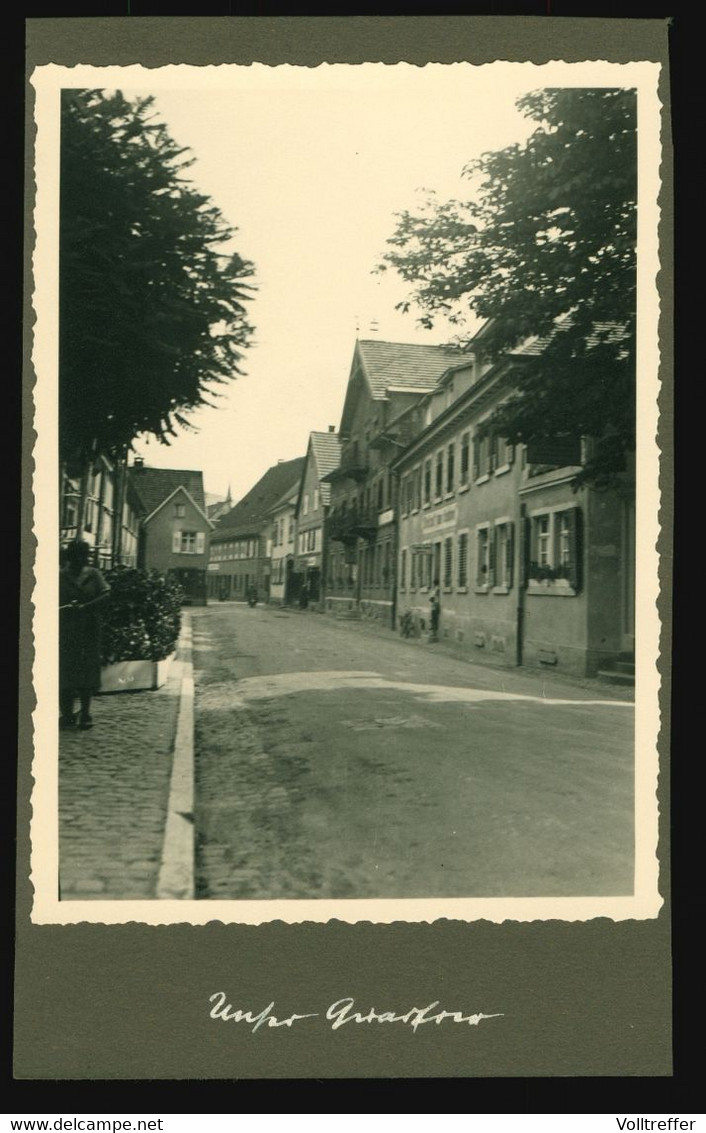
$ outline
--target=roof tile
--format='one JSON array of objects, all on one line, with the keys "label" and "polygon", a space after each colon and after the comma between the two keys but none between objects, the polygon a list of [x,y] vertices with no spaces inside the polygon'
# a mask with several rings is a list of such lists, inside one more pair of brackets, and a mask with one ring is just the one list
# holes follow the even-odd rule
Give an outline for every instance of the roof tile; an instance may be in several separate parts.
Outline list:
[{"label": "roof tile", "polygon": [[133,465],[129,470],[129,478],[145,508],[145,515],[149,515],[157,508],[179,487],[183,487],[202,511],[206,511],[202,472],[197,470],[170,469],[154,468]]},{"label": "roof tile", "polygon": [[212,543],[237,535],[256,534],[267,521],[267,513],[299,479],[304,462],[304,456],[287,461],[282,461],[271,467],[239,502],[224,516],[218,522],[211,538]]},{"label": "roof tile", "polygon": [[462,360],[462,348],[451,346],[396,343],[377,340],[359,340],[358,347],[375,399],[385,398],[388,389],[422,393],[431,391],[444,371]]}]

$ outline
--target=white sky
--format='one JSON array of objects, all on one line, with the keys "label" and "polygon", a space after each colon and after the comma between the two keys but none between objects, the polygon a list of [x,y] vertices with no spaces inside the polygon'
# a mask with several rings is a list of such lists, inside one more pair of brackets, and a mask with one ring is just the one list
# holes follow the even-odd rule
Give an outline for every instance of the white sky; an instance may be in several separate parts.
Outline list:
[{"label": "white sky", "polygon": [[237,227],[236,250],[255,263],[258,291],[249,307],[256,334],[243,362],[247,373],[222,390],[218,409],[206,409],[190,418],[199,432],[183,432],[167,447],[153,440],[135,445],[149,465],[203,469],[206,491],[240,498],[273,462],[304,454],[309,432],[339,424],[356,335],[369,338],[372,319],[380,324],[375,336],[392,341],[434,343],[447,341],[458,331],[440,322],[433,332],[418,329],[414,311],[404,316],[393,308],[409,291],[395,273],[372,274],[395,227],[394,212],[416,207],[418,188],[435,189],[442,199],[469,192],[460,175],[464,164],[482,153],[525,138],[534,126],[514,107],[518,95],[544,85],[617,85],[626,81],[619,65],[590,63],[538,65],[497,63],[483,66],[460,65],[326,65],[316,68],[243,66],[140,68],[79,68],[65,72],[62,85],[119,87],[127,94],[155,94],[155,112],[178,144],[190,147],[197,160],[189,172],[195,186],[211,197],[229,223]]}]

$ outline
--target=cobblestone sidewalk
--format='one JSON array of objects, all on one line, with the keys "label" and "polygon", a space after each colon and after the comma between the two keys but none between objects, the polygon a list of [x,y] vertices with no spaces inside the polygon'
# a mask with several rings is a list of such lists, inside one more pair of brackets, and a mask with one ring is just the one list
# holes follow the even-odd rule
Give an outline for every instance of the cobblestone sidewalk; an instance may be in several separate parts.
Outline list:
[{"label": "cobblestone sidewalk", "polygon": [[114,899],[154,899],[160,865],[169,793],[173,749],[178,717],[183,663],[178,659],[173,663],[166,684],[158,690],[114,693],[95,697],[91,710],[94,726],[89,731],[69,730],[59,732],[59,831],[60,895],[61,900]]}]

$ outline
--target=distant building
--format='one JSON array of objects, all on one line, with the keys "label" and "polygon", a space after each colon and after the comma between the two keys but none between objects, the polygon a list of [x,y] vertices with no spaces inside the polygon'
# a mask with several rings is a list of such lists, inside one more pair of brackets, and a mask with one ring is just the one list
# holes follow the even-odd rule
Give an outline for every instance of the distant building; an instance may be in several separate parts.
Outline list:
[{"label": "distant building", "polygon": [[225,599],[234,598],[244,599],[250,590],[255,589],[260,600],[269,600],[272,508],[287,492],[298,484],[305,458],[298,458],[288,461],[282,461],[271,467],[240,501],[218,522],[210,540],[211,551],[208,567],[208,597]]},{"label": "distant building", "polygon": [[340,459],[340,441],[332,425],[327,432],[314,432],[310,434],[298,495],[298,504],[296,517],[297,539],[295,571],[299,578],[299,588],[306,603],[319,603],[322,597],[322,566],[325,560],[326,530],[326,517],[330,506],[331,484],[324,478],[338,467]]},{"label": "distant building", "polygon": [[211,493],[205,493],[206,512],[211,522],[215,524],[219,519],[225,515],[232,509],[233,505],[230,486],[229,485],[227,495],[224,499]]},{"label": "distant building", "polygon": [[299,484],[297,480],[273,506],[269,513],[271,528],[270,601],[286,605],[298,599],[301,578],[295,571],[296,529],[296,514],[299,495]]},{"label": "distant building", "polygon": [[376,340],[361,340],[356,343],[339,431],[341,452],[339,466],[324,477],[331,485],[330,509],[327,520],[327,554],[325,610],[336,615],[376,617],[391,625],[394,620],[397,486],[391,464],[420,428],[411,413],[421,397],[433,390],[440,375],[459,359],[461,351],[452,347],[393,343]]},{"label": "distant building", "polygon": [[202,472],[194,470],[148,468],[139,460],[129,469],[129,479],[143,507],[138,556],[138,565],[147,569],[152,568],[167,572],[178,580],[183,589],[188,604],[206,604],[206,575],[209,558],[209,538],[214,527],[206,514]]}]

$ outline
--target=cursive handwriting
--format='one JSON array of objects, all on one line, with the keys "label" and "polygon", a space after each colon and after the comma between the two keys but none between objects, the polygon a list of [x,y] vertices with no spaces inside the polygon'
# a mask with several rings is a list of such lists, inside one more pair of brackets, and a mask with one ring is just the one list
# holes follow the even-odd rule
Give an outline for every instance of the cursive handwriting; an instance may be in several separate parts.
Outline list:
[{"label": "cursive handwriting", "polygon": [[402,1015],[389,1011],[377,1012],[373,1007],[365,1014],[353,1010],[355,1004],[353,998],[344,998],[333,1003],[326,1012],[326,1018],[332,1021],[332,1031],[350,1022],[361,1023],[401,1023],[410,1025],[415,1033],[419,1026],[428,1023],[441,1024],[445,1019],[474,1026],[486,1019],[501,1017],[502,1013],[489,1014],[479,1013],[464,1016],[461,1011],[450,1011],[442,1010],[434,1014],[428,1014],[439,1006],[439,1001],[434,1001],[423,1008],[414,1007]]},{"label": "cursive handwriting", "polygon": [[294,1022],[302,1019],[315,1017],[319,1013],[301,1014],[293,1014],[286,1019],[278,1020],[271,1012],[274,1007],[274,1000],[265,1009],[257,1014],[239,1009],[234,1009],[230,1004],[226,1004],[226,996],[224,992],[217,992],[209,997],[209,1002],[217,1001],[210,1013],[210,1017],[224,1021],[243,1022],[253,1025],[251,1032],[255,1033],[265,1022],[268,1027],[279,1027],[284,1026],[291,1027]]},{"label": "cursive handwriting", "polygon": [[[431,1023],[439,1025],[446,1020],[475,1027],[483,1020],[502,1017],[503,1013],[486,1014],[478,1013],[464,1015],[462,1011],[435,1010],[439,1007],[439,1001],[434,1001],[422,1008],[414,1007],[403,1013],[388,1011],[377,1012],[373,1007],[364,1013],[355,1009],[355,1000],[351,997],[346,997],[333,1002],[325,1012],[325,1019],[331,1023],[331,1030],[336,1030],[348,1023],[399,1023],[409,1025],[415,1034],[420,1025]],[[208,1001],[213,1004],[210,1013],[210,1018],[228,1022],[245,1023],[251,1026],[253,1034],[263,1025],[272,1028],[285,1026],[291,1028],[295,1021],[320,1017],[320,1013],[293,1014],[280,1020],[273,1014],[274,1000],[259,1013],[234,1007],[226,1001],[226,993],[221,991],[212,994]]]}]

